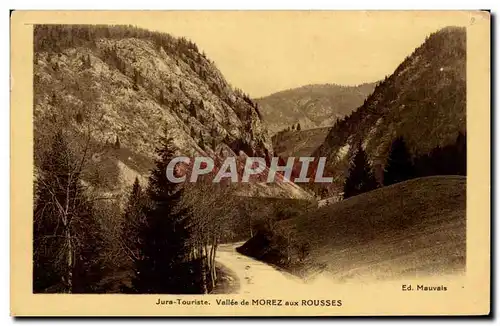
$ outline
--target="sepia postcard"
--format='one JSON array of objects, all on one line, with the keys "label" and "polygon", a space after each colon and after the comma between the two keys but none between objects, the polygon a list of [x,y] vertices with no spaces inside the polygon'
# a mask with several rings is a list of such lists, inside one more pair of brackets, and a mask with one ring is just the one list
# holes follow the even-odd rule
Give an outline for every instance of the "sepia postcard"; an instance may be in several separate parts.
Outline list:
[{"label": "sepia postcard", "polygon": [[490,13],[486,11],[11,11],[11,315],[16,316],[313,316],[490,315]]}]

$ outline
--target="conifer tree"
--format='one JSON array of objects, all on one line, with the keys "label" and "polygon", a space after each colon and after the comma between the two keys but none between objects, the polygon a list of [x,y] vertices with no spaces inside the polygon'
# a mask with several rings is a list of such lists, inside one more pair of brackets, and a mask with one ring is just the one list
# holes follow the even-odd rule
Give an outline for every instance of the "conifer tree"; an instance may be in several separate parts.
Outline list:
[{"label": "conifer tree", "polygon": [[431,150],[430,153],[423,154],[415,158],[415,167],[416,173],[419,177],[435,175],[466,175],[467,171],[467,162],[466,135],[460,131],[457,137],[455,143],[447,145],[443,147],[438,146]]},{"label": "conifer tree", "polygon": [[373,190],[377,188],[377,183],[371,171],[367,156],[360,143],[356,154],[349,170],[349,174],[345,182],[344,187],[344,199],[361,194],[362,193]]},{"label": "conifer tree", "polygon": [[201,133],[200,134],[200,138],[198,142],[198,146],[202,149],[205,149],[205,146],[203,137]]},{"label": "conifer tree", "polygon": [[117,136],[115,141],[114,146],[115,149],[119,149],[121,146],[121,144],[118,136]]},{"label": "conifer tree", "polygon": [[125,210],[123,224],[121,232],[122,232],[122,246],[128,256],[134,261],[140,260],[139,243],[139,231],[142,225],[145,221],[145,212],[147,208],[147,199],[140,185],[138,178],[136,176]]},{"label": "conifer tree", "polygon": [[212,140],[212,147],[214,151],[216,151],[217,145],[217,141],[215,137],[213,137]]},{"label": "conifer tree", "polygon": [[188,108],[191,115],[191,116],[196,117],[197,117],[197,111],[194,101],[191,101]]},{"label": "conifer tree", "polygon": [[92,67],[92,65],[90,55],[86,55],[88,56],[82,56],[82,65],[83,69],[88,69]]},{"label": "conifer tree", "polygon": [[134,69],[134,80],[133,78],[134,83],[133,86],[134,90],[138,91],[141,83],[141,77],[140,72],[136,69]]},{"label": "conifer tree", "polygon": [[187,213],[175,210],[181,197],[181,193],[176,184],[169,181],[166,174],[167,165],[175,155],[171,138],[163,138],[157,152],[157,157],[154,168],[149,179],[147,194],[150,202],[150,206],[146,213],[146,219],[139,232],[141,260],[137,262],[136,275],[133,285],[137,292],[142,293],[189,293],[194,291],[193,287],[195,276],[189,266],[187,259],[190,250],[189,245],[189,234]]},{"label": "conifer tree", "polygon": [[296,130],[298,131],[302,130],[301,129],[300,123],[297,123],[297,125]]},{"label": "conifer tree", "polygon": [[92,62],[90,56],[91,55],[87,55],[86,63],[86,67],[89,68],[93,67],[92,66]]},{"label": "conifer tree", "polygon": [[397,183],[414,178],[416,175],[414,166],[411,160],[411,156],[409,151],[403,138],[400,136],[395,139],[392,144],[391,149],[387,161],[386,167],[384,173],[384,184],[385,186]]},{"label": "conifer tree", "polygon": [[164,91],[162,88],[160,91],[159,97],[159,101],[161,105],[165,105],[166,104]]},{"label": "conifer tree", "polygon": [[76,121],[78,124],[82,124],[83,122],[83,114],[80,112],[78,112],[75,117]]}]

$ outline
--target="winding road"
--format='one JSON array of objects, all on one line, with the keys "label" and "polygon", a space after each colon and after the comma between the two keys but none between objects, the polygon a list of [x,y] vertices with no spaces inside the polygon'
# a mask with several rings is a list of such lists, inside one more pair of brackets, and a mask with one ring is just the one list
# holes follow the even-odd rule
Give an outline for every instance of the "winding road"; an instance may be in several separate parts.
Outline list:
[{"label": "winding road", "polygon": [[[342,288],[347,287],[347,291],[353,287],[360,291],[368,286],[374,286],[378,288],[385,284],[388,289],[401,288],[401,279],[389,279],[383,280],[372,278],[366,273],[361,274],[358,269],[349,270],[350,273],[359,273],[358,278],[351,278],[349,282],[336,282],[332,275],[318,274],[306,281],[270,265],[239,253],[235,249],[244,243],[224,244],[220,245],[216,254],[216,262],[231,271],[231,276],[222,276],[231,278],[230,282],[235,286],[227,293],[247,295],[262,298],[291,297],[307,297],[313,294],[317,296],[340,292]],[[459,273],[455,274],[423,275],[417,278],[423,284],[442,284],[443,282],[461,284],[463,275]],[[362,266],[366,269],[374,269],[375,265],[369,263]]]},{"label": "winding road", "polygon": [[240,288],[237,293],[241,294],[260,295],[275,295],[281,293],[287,293],[304,288],[309,285],[305,284],[301,279],[290,274],[279,270],[272,266],[239,253],[235,249],[244,243],[233,243],[231,244],[223,244],[219,246],[216,256],[216,261],[229,269],[235,273],[239,279]]}]

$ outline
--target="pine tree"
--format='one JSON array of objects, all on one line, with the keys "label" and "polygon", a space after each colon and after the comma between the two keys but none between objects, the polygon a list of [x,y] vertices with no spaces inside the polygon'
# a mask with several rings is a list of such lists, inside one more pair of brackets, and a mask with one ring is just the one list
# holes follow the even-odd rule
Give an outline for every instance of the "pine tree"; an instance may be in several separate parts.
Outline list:
[{"label": "pine tree", "polygon": [[301,129],[300,123],[297,123],[297,125],[296,130],[298,131],[302,130]]},{"label": "pine tree", "polygon": [[120,141],[118,136],[117,136],[114,144],[114,148],[116,149],[120,149],[121,145]]},{"label": "pine tree", "polygon": [[86,63],[86,67],[89,68],[93,67],[92,66],[92,62],[90,56],[91,55],[87,55]]},{"label": "pine tree", "polygon": [[213,137],[212,140],[212,147],[214,151],[216,151],[217,145],[217,141],[215,137]]},{"label": "pine tree", "polygon": [[197,111],[194,101],[191,101],[188,108],[191,115],[191,116],[196,117],[197,117]]},{"label": "pine tree", "polygon": [[137,69],[134,69],[134,84],[133,86],[134,90],[138,91],[142,81],[140,73]]},{"label": "pine tree", "polygon": [[125,210],[122,229],[122,238],[121,240],[122,246],[128,256],[134,261],[140,260],[140,253],[138,252],[139,246],[139,231],[142,225],[145,221],[145,213],[147,206],[147,199],[140,185],[138,178],[136,176]]},{"label": "pine tree", "polygon": [[100,278],[100,263],[98,255],[102,244],[101,231],[95,217],[92,203],[84,193],[80,180],[81,169],[80,162],[69,149],[63,134],[60,130],[55,136],[51,147],[43,157],[39,175],[37,179],[36,200],[34,207],[33,244],[33,292],[81,293],[94,292],[98,291],[97,283]]},{"label": "pine tree", "polygon": [[57,93],[52,93],[52,95],[49,101],[49,104],[52,106],[57,106],[59,103],[58,98],[56,94]]},{"label": "pine tree", "polygon": [[205,146],[203,137],[201,133],[200,134],[200,138],[198,142],[198,146],[202,149],[205,149]]},{"label": "pine tree", "polygon": [[377,188],[377,183],[371,171],[367,156],[360,143],[358,149],[353,161],[349,170],[349,175],[346,180],[344,186],[344,199],[366,192],[373,190]]},{"label": "pine tree", "polygon": [[447,145],[443,147],[438,146],[432,149],[429,153],[423,154],[415,158],[415,168],[419,177],[435,175],[466,175],[467,171],[467,162],[466,135],[460,131],[457,137],[455,143]]},{"label": "pine tree", "polygon": [[186,212],[177,212],[176,208],[181,197],[181,192],[176,185],[168,180],[165,172],[168,164],[175,154],[172,143],[171,138],[163,138],[157,152],[158,158],[155,162],[155,167],[151,174],[147,190],[150,206],[146,213],[146,220],[139,232],[141,260],[137,262],[136,275],[133,285],[137,292],[142,293],[189,293],[194,291],[193,286],[195,278],[187,260],[190,251],[189,244],[189,230],[187,225],[189,220]]},{"label": "pine tree", "polygon": [[403,138],[400,136],[395,139],[392,144],[391,149],[387,161],[386,167],[384,173],[384,184],[385,186],[397,183],[414,178],[416,175],[414,166],[411,160],[411,156],[409,151]]},{"label": "pine tree", "polygon": [[162,88],[160,91],[159,98],[159,102],[161,105],[165,105],[166,104],[164,91]]},{"label": "pine tree", "polygon": [[82,124],[84,119],[83,118],[83,114],[80,112],[78,112],[75,117],[75,119],[78,124]]},{"label": "pine tree", "polygon": [[82,65],[83,69],[88,69],[92,67],[92,65],[90,55],[86,55],[88,56],[82,56],[81,61],[82,59]]}]

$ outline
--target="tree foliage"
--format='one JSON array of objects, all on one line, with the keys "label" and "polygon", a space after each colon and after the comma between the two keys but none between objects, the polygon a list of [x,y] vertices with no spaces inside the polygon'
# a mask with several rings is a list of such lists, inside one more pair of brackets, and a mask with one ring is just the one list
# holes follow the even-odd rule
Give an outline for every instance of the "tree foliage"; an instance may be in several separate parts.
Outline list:
[{"label": "tree foliage", "polygon": [[418,176],[447,175],[467,175],[467,139],[465,133],[459,132],[454,143],[441,147],[439,146],[433,149],[430,153],[421,155],[415,158],[415,167]]},{"label": "tree foliage", "polygon": [[415,177],[415,170],[412,162],[411,155],[407,147],[403,137],[397,137],[393,142],[391,148],[384,173],[384,185],[389,185],[393,184],[410,179]]},{"label": "tree foliage", "polygon": [[148,205],[148,201],[137,177],[133,185],[131,193],[130,193],[123,217],[121,233],[121,244],[123,249],[127,254],[127,255],[133,262],[137,262],[141,256],[139,249],[140,245],[140,240],[139,233],[145,222],[146,216],[146,212]]},{"label": "tree foliage", "polygon": [[373,190],[377,188],[377,183],[372,173],[368,160],[366,153],[362,147],[359,143],[357,151],[354,157],[353,161],[349,170],[349,174],[345,182],[344,187],[344,199],[361,194],[362,193]]},{"label": "tree foliage", "polygon": [[234,192],[235,188],[230,184],[224,182],[218,183],[212,183],[215,172],[204,176],[195,183],[186,184],[184,188],[184,194],[180,208],[185,211],[189,211],[191,215],[191,228],[192,232],[190,241],[191,247],[191,258],[202,263],[202,292],[207,293],[215,286],[218,277],[216,272],[215,259],[216,253],[221,240],[231,238],[238,216],[239,201],[235,199]]},{"label": "tree foliage", "polygon": [[60,131],[55,134],[51,147],[43,157],[36,189],[36,201],[34,206],[33,263],[33,292],[57,292],[76,293],[95,292],[100,275],[100,269],[98,255],[102,244],[101,231],[94,212],[92,201],[87,197],[81,184],[82,163],[69,148],[63,133]]},{"label": "tree foliage", "polygon": [[156,44],[158,48],[162,48],[168,53],[174,54],[179,57],[185,55],[195,60],[199,55],[199,51],[197,45],[193,42],[183,37],[176,38],[166,33],[155,32],[129,25],[68,25],[46,24],[44,25],[35,25],[34,32],[34,46],[35,52],[47,51],[48,52],[60,52],[69,47],[87,47],[94,48],[97,40],[104,38],[112,39],[135,38],[149,39]]},{"label": "tree foliage", "polygon": [[188,260],[190,251],[189,244],[190,233],[189,224],[189,215],[183,210],[175,210],[180,200],[182,192],[176,185],[168,180],[166,173],[168,164],[175,154],[171,138],[163,138],[157,150],[157,157],[155,165],[150,177],[147,192],[150,204],[145,213],[145,221],[139,231],[139,249],[141,257],[136,266],[136,276],[133,283],[135,291],[142,293],[198,293],[197,280],[198,273],[193,269],[194,264]]}]

